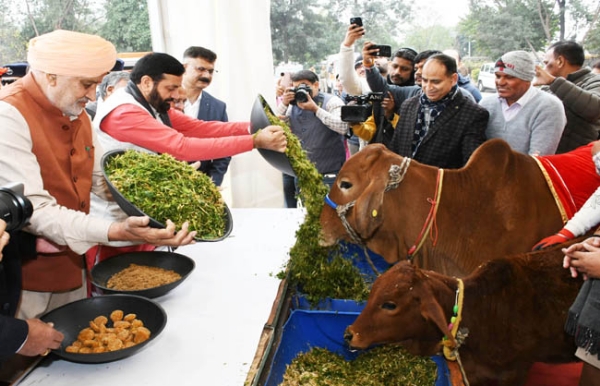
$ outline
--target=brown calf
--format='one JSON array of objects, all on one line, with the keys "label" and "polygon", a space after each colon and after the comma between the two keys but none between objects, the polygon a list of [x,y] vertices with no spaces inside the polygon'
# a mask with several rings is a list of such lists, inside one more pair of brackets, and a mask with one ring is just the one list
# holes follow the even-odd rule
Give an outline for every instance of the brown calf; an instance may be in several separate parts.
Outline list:
[{"label": "brown calf", "polygon": [[[574,339],[563,331],[568,309],[575,298],[582,283],[580,279],[571,278],[569,271],[562,268],[563,255],[559,247],[547,250],[492,260],[486,263],[464,279],[464,300],[460,328],[468,328],[468,337],[458,350],[471,386],[487,385],[494,380],[499,385],[523,385],[528,370],[534,362],[565,363],[574,361]],[[458,284],[457,279],[431,271],[422,270],[406,262],[399,262],[375,281],[365,308],[353,324],[347,329],[345,338],[352,348],[363,349],[381,343],[399,343],[415,355],[429,356],[440,352],[442,336],[449,336],[448,325],[453,312]]]}]

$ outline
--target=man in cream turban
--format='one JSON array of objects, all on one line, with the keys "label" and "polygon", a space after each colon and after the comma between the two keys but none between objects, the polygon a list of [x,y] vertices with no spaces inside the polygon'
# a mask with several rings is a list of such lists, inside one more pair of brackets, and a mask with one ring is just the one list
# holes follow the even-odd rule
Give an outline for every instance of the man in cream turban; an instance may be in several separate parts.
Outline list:
[{"label": "man in cream turban", "polygon": [[175,225],[169,221],[165,229],[148,228],[148,217],[125,217],[111,221],[90,216],[90,191],[109,200],[98,157],[103,153],[98,147],[89,118],[84,109],[87,102],[95,100],[96,86],[115,64],[116,50],[111,43],[97,36],[62,30],[56,31],[34,38],[29,43],[28,58],[30,70],[27,76],[0,90],[0,186],[10,182],[23,182],[25,187],[25,195],[33,202],[34,212],[25,231],[37,236],[37,258],[23,262],[23,293],[19,314],[24,319],[34,318],[51,309],[85,296],[82,254],[93,246],[111,241],[128,241],[157,245],[178,246],[191,243],[196,232],[188,232],[187,222],[175,235]]}]

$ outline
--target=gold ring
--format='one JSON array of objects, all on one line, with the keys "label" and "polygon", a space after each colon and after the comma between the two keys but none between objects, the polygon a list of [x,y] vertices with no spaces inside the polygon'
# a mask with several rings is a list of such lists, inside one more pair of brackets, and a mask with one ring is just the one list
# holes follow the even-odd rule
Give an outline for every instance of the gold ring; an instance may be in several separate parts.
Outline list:
[{"label": "gold ring", "polygon": [[51,351],[52,350],[48,348],[45,352],[40,355],[43,356],[44,356],[44,357],[48,355]]}]

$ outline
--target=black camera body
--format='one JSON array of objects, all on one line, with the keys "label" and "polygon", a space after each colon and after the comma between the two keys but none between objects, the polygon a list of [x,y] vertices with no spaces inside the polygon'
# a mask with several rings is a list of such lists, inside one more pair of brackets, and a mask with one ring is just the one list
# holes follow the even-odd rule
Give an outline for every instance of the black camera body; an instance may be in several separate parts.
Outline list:
[{"label": "black camera body", "polygon": [[290,101],[291,105],[296,105],[298,102],[303,103],[308,101],[310,96],[312,95],[312,88],[308,85],[307,85],[303,83],[296,87],[291,89],[295,94],[294,100]]},{"label": "black camera body", "polygon": [[372,45],[368,48],[371,49],[378,49],[378,51],[375,55],[375,56],[380,57],[385,57],[390,58],[392,55],[391,46],[387,45]]},{"label": "black camera body", "polygon": [[372,92],[372,93],[360,95],[349,95],[345,97],[346,102],[351,104],[342,106],[341,111],[341,120],[345,122],[354,123],[358,123],[366,121],[372,113],[372,104],[375,102],[379,102],[383,101],[384,97],[382,92]]},{"label": "black camera body", "polygon": [[31,202],[24,194],[24,186],[20,183],[11,183],[0,188],[0,218],[6,222],[6,231],[14,231],[19,230],[27,224],[33,213],[33,206]]}]

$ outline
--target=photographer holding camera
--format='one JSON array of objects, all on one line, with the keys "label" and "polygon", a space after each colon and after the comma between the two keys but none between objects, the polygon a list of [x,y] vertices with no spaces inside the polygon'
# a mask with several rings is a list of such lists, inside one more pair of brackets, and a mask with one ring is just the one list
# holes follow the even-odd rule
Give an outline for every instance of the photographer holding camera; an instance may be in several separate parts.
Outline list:
[{"label": "photographer holding camera", "polygon": [[63,339],[63,334],[54,329],[52,325],[47,324],[36,318],[26,320],[16,319],[15,315],[21,292],[21,260],[35,256],[35,236],[19,230],[28,223],[33,211],[32,203],[23,195],[23,184],[12,184],[0,188],[0,316],[0,364],[17,353],[24,356],[47,355],[51,349],[58,348]]},{"label": "photographer holding camera", "polygon": [[[291,78],[293,87],[287,89],[283,95],[282,102],[277,108],[277,114],[287,120],[291,130],[299,139],[310,160],[316,167],[319,173],[323,175],[323,181],[326,185],[331,186],[346,158],[345,135],[348,131],[348,124],[341,120],[341,109],[344,103],[340,98],[332,94],[319,92],[319,78],[314,72],[307,70],[302,70],[293,74]],[[297,203],[296,198],[298,190],[296,181],[294,177],[283,174],[285,203],[287,207],[296,207]]]}]

